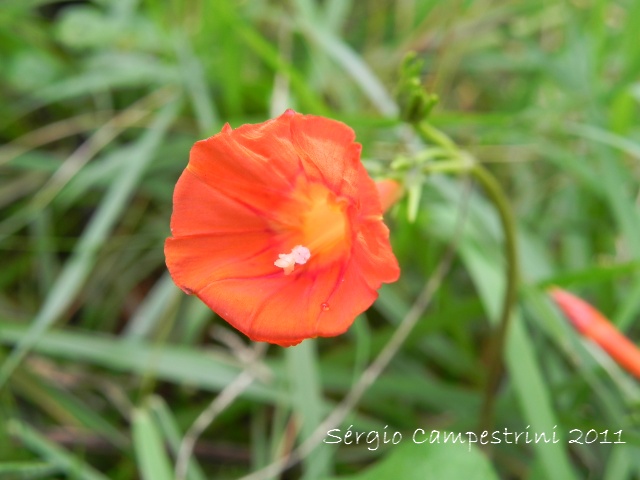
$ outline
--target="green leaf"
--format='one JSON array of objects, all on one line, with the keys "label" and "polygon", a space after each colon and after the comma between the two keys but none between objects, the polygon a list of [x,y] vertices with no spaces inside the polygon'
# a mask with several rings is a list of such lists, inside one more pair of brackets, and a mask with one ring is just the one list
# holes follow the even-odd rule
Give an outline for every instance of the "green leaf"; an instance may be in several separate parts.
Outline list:
[{"label": "green leaf", "polygon": [[77,49],[82,49],[96,47],[106,44],[113,43],[119,34],[118,25],[112,21],[102,12],[98,8],[84,6],[80,7],[76,7],[65,10],[64,14],[56,26],[56,36],[59,42],[66,46]]},{"label": "green leaf", "polygon": [[[157,378],[181,384],[191,384],[206,390],[219,391],[235,378],[241,370],[240,366],[210,351],[194,349],[186,346],[163,345],[162,349],[143,341],[132,341],[112,336],[79,333],[66,329],[62,331],[49,331],[34,347],[35,351],[58,358],[63,358],[78,362],[91,363],[115,370],[131,372],[144,375],[152,370]],[[253,383],[242,395],[260,401],[282,403],[288,403],[288,396],[267,386]],[[3,319],[0,323],[0,344],[15,344],[21,342],[29,330],[28,326],[11,324]]]},{"label": "green leaf", "polygon": [[[291,387],[291,396],[293,400],[295,412],[301,424],[301,440],[304,440],[310,436],[323,419],[323,405],[322,390],[318,368],[316,345],[315,341],[305,341],[299,345],[289,348],[285,351]],[[316,450],[304,459],[305,473],[303,478],[307,480],[316,479],[328,473],[331,460],[332,449],[327,448]]]},{"label": "green leaf", "polygon": [[[497,480],[498,477],[488,459],[472,444],[468,443],[466,434],[459,437],[464,443],[444,442],[444,432],[440,432],[439,443],[429,443],[428,435],[423,438],[418,434],[415,442],[410,438],[405,438],[396,446],[389,446],[390,453],[381,460],[363,472],[355,475],[335,477],[326,480],[387,480],[391,479],[406,480],[423,480],[427,479],[448,480]],[[427,441],[421,444],[415,443],[423,440]]]},{"label": "green leaf", "polygon": [[[158,424],[161,431],[173,453],[174,457],[178,455],[183,435],[179,428],[176,420],[172,412],[162,398],[157,396],[152,396],[149,400],[149,410],[154,419]],[[206,480],[205,476],[193,455],[189,459],[189,465],[187,473],[187,480]]]},{"label": "green leaf", "polygon": [[45,460],[52,464],[57,466],[64,471],[72,478],[87,480],[107,480],[107,478],[86,463],[80,458],[69,453],[24,423],[14,420],[10,420],[8,424],[8,428],[11,434],[16,437],[29,449],[37,453]]},{"label": "green leaf", "polygon": [[165,449],[163,440],[157,427],[146,409],[136,409],[133,414],[132,429],[134,449],[138,463],[138,467],[143,480],[171,480],[173,476],[170,462]]},{"label": "green leaf", "polygon": [[8,462],[4,463],[0,463],[0,478],[7,479],[18,479],[22,480],[37,479],[46,479],[55,478],[55,474],[60,473],[61,469],[57,465],[41,462]]}]

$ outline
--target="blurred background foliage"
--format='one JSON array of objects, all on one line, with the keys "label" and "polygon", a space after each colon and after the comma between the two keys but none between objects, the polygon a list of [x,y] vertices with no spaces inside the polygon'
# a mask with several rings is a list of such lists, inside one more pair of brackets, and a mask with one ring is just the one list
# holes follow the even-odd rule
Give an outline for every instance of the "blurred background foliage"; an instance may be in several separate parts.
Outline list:
[{"label": "blurred background foliage", "polygon": [[[639,385],[601,352],[578,337],[548,301],[543,287],[554,283],[584,295],[633,340],[640,335],[636,320],[640,317],[640,2],[633,0],[364,0],[170,0],[96,0],[90,1],[2,0],[0,7],[0,356],[0,478],[170,479],[182,437],[202,411],[244,371],[256,368],[255,381],[238,389],[196,442],[187,478],[240,478],[284,456],[309,436],[347,394],[402,321],[419,291],[452,248],[455,260],[415,330],[337,429],[403,433],[402,445],[320,445],[278,478],[427,478],[640,479]],[[375,176],[386,176],[393,160],[423,147],[399,121],[393,93],[402,59],[411,50],[424,60],[424,86],[441,97],[431,121],[492,170],[507,192],[517,216],[523,283],[505,354],[507,371],[496,396],[496,430],[557,432],[560,444],[494,444],[489,457],[448,446],[410,444],[413,430],[477,431],[491,331],[504,288],[501,234],[496,214],[482,192],[463,177],[409,175],[404,179],[415,194],[388,214],[393,245],[404,272],[398,283],[382,288],[379,301],[343,337],[310,341],[288,350],[273,347],[251,364],[250,346],[196,299],[186,296],[173,285],[164,267],[163,242],[168,235],[172,191],[194,141],[217,133],[225,121],[235,126],[272,117],[289,108],[339,119],[355,128],[366,165]],[[568,444],[571,428],[600,433],[594,444]],[[623,444],[602,443],[604,431],[622,431]]]}]

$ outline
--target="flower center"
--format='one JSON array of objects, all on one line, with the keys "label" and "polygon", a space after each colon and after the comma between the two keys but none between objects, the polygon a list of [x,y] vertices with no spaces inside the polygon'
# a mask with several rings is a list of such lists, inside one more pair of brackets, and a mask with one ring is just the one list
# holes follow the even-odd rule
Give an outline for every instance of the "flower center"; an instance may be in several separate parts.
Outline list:
[{"label": "flower center", "polygon": [[315,265],[331,263],[343,256],[350,247],[349,222],[347,209],[349,204],[347,200],[338,198],[332,191],[322,184],[307,184],[296,193],[294,202],[289,203],[288,207],[279,213],[283,213],[281,227],[286,239],[283,245],[295,245],[289,253],[285,250],[280,253],[274,263],[276,267],[283,268],[285,275],[292,273],[296,265],[302,265],[309,261]]},{"label": "flower center", "polygon": [[343,250],[348,231],[347,202],[336,198],[332,192],[320,186],[311,186],[309,194],[309,206],[302,214],[302,243],[314,254],[334,252],[338,253]]}]

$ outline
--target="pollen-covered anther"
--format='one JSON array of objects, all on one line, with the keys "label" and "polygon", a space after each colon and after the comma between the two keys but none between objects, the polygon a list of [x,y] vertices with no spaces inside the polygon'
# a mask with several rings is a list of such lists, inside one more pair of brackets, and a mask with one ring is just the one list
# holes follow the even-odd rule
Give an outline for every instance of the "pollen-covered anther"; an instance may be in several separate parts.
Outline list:
[{"label": "pollen-covered anther", "polygon": [[287,254],[279,254],[277,259],[274,263],[275,266],[284,269],[284,274],[288,275],[292,273],[296,264],[305,264],[309,259],[311,255],[309,249],[301,245],[297,245]]}]

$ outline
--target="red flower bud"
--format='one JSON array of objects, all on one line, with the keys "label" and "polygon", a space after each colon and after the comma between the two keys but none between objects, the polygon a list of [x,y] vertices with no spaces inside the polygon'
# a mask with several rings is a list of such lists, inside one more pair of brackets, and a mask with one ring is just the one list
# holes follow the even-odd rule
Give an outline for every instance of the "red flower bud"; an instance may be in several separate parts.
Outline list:
[{"label": "red flower bud", "polygon": [[638,378],[640,378],[640,349],[611,324],[606,317],[585,301],[562,289],[555,287],[548,291],[559,307],[580,333],[593,341],[605,351],[620,365]]}]

